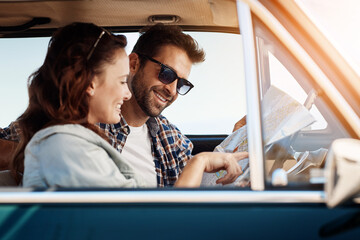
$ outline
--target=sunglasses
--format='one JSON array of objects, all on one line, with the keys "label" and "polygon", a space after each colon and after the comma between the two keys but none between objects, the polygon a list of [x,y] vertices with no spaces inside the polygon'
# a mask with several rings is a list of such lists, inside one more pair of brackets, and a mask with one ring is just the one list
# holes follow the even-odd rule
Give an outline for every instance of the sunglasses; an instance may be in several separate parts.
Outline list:
[{"label": "sunglasses", "polygon": [[112,35],[109,31],[103,28],[102,29],[101,27],[102,31],[97,39],[94,44],[89,53],[87,57],[87,62],[90,59],[93,53],[101,39],[106,32],[108,35]]},{"label": "sunglasses", "polygon": [[177,73],[172,69],[166,65],[152,58],[142,54],[138,54],[139,56],[144,57],[149,60],[155,63],[160,65],[161,67],[158,77],[158,78],[162,83],[166,84],[170,84],[176,80],[178,80],[177,85],[177,91],[180,95],[184,95],[186,94],[194,87],[192,83],[191,83],[187,80],[183,78],[178,77]]}]

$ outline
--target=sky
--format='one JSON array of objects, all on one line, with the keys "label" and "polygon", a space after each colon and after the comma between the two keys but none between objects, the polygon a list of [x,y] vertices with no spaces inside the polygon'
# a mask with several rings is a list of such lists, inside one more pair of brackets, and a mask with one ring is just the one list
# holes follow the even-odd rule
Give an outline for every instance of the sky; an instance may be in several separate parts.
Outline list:
[{"label": "sky", "polygon": [[360,0],[296,0],[296,1],[308,15],[310,18],[347,60],[358,74],[360,77],[360,4]]},{"label": "sky", "polygon": [[[0,82],[1,86],[0,103],[0,127],[6,127],[9,123],[17,118],[26,108],[28,99],[27,98],[26,79],[41,65],[44,59],[49,38],[37,38],[35,39],[27,39],[25,44],[22,39],[0,39]],[[356,0],[296,0],[309,15],[310,17],[351,64],[360,76],[360,13],[360,1]],[[233,122],[244,113],[244,106],[237,106],[240,110],[238,115],[226,120],[223,119],[215,120],[215,116],[220,116],[219,112],[214,111],[222,111],[225,105],[221,102],[224,98],[234,93],[223,92],[220,88],[216,94],[223,93],[225,97],[217,97],[213,104],[208,104],[207,111],[213,111],[212,123],[208,118],[208,126],[214,126],[215,121],[229,121],[223,125],[228,127],[225,129],[218,129],[219,133],[224,132],[229,132]],[[197,120],[199,129],[203,122],[200,118],[202,114],[194,106],[190,115],[196,116],[192,120],[192,124]],[[196,106],[196,103],[188,102],[190,98],[177,99],[177,105]],[[201,88],[210,87],[191,80],[196,87],[189,94],[195,95],[197,92],[196,88]],[[209,90],[209,96],[202,96],[196,95],[196,99],[202,100],[211,98],[216,95]],[[191,126],[185,121],[180,128],[186,133]],[[167,116],[176,115],[177,113],[175,108],[169,109]],[[194,79],[199,78],[196,73],[189,75]],[[223,52],[208,53],[216,55],[227,53]],[[128,47],[128,52],[132,47],[131,43]],[[226,59],[225,55],[218,59]],[[220,72],[219,73],[219,78],[223,77]],[[199,43],[205,40],[198,39]],[[212,64],[216,65],[216,61]]]}]

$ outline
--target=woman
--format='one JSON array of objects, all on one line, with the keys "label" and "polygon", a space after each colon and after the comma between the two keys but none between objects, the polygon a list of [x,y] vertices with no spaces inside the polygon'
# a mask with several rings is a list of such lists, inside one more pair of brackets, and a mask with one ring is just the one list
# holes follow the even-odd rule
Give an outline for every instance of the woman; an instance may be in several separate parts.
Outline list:
[{"label": "woman", "polygon": [[[13,169],[19,183],[23,181],[24,187],[48,187],[52,186],[69,187],[142,187],[147,185],[139,175],[135,174],[133,170],[113,147],[106,141],[107,137],[95,124],[99,122],[108,123],[117,123],[120,119],[121,104],[132,97],[127,85],[127,77],[129,73],[129,61],[124,49],[127,39],[123,36],[116,36],[93,24],[81,23],[74,23],[58,30],[50,40],[48,51],[43,65],[30,77],[29,90],[29,105],[27,109],[18,120],[22,133],[22,141],[13,162]],[[246,157],[245,153],[230,154],[212,153],[202,153],[193,157],[183,171],[175,186],[186,187],[199,186],[204,171],[213,172],[223,169],[227,170],[229,174],[218,182],[225,183],[233,182],[242,171],[236,161]]]}]

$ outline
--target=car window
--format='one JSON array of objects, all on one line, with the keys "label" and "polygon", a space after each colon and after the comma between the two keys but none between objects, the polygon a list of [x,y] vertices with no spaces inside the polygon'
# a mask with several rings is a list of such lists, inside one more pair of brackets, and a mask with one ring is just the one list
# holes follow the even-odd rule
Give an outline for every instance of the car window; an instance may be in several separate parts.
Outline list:
[{"label": "car window", "polygon": [[4,127],[8,126],[10,122],[15,120],[26,108],[28,103],[27,84],[27,80],[30,74],[37,70],[43,62],[46,54],[49,37],[40,37],[38,38],[0,38],[0,71],[1,75],[0,80],[1,87],[0,102],[0,108],[1,114],[0,123],[0,127]]},{"label": "car window", "polygon": [[[246,113],[245,104],[244,74],[242,60],[242,49],[241,38],[239,34],[196,32],[187,32],[197,40],[199,44],[206,52],[206,62],[195,65],[192,70],[188,80],[196,86],[185,96],[179,96],[173,105],[162,113],[185,134],[230,134],[235,123]],[[45,56],[49,37],[43,38],[22,38],[0,39],[0,61],[2,94],[0,94],[0,109],[3,114],[0,120],[0,127],[5,127],[19,116],[25,109],[28,103],[27,86],[27,79],[31,73],[41,66]],[[128,40],[126,51],[130,53],[139,35],[138,33],[125,33]]]},{"label": "car window", "polygon": [[322,170],[324,166],[327,152],[333,140],[350,136],[342,126],[341,122],[337,119],[331,107],[323,97],[321,93],[326,90],[319,87],[295,59],[261,22],[254,17],[259,76],[261,89],[261,107],[265,163],[265,171],[267,182],[275,184],[284,184],[281,180],[285,175],[289,184],[310,183],[324,183]]},{"label": "car window", "polygon": [[195,65],[192,69],[189,79],[195,86],[186,96],[179,96],[175,103],[170,107],[164,111],[164,114],[186,134],[227,134],[231,133],[235,123],[246,114],[246,108],[243,63],[242,43],[240,34],[216,33],[196,33],[190,32],[189,34],[195,38],[206,53],[206,58],[205,62]]},{"label": "car window", "polygon": [[[269,65],[271,85],[276,87],[284,92],[288,94],[298,102],[304,104],[309,96],[301,86],[282,63],[268,50]],[[325,129],[328,125],[326,121],[322,115],[317,108],[316,104],[312,104],[310,110],[311,115],[315,118],[315,122],[309,126],[309,129],[314,130],[321,129]]]},{"label": "car window", "polygon": [[[38,37],[34,38],[0,38],[0,69],[1,77],[0,82],[2,90],[0,96],[0,109],[2,116],[0,119],[0,127],[5,127],[7,126],[24,112],[28,104],[27,81],[30,75],[40,67],[44,61],[50,37]],[[131,52],[132,48],[138,37],[138,33],[126,33],[129,42],[126,48],[127,53]]]}]

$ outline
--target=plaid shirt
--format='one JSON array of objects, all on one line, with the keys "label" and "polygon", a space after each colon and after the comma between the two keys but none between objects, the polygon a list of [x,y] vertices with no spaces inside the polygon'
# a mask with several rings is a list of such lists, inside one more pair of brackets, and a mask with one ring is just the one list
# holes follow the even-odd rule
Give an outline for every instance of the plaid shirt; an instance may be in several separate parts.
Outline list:
[{"label": "plaid shirt", "polygon": [[2,139],[14,141],[19,142],[20,140],[20,130],[18,125],[17,122],[11,122],[11,123],[8,127],[4,128],[5,129],[0,128],[0,139]]},{"label": "plaid shirt", "polygon": [[[173,186],[181,173],[187,162],[191,158],[191,154],[193,147],[193,145],[190,140],[186,137],[172,124],[163,116],[161,115],[153,118],[151,117],[146,123],[150,132],[151,140],[152,154],[154,158],[155,168],[158,186],[161,187]],[[116,148],[121,153],[122,150],[126,142],[127,137],[130,133],[130,129],[123,116],[118,124],[99,124],[101,128],[103,128],[110,139],[112,146]]]}]

